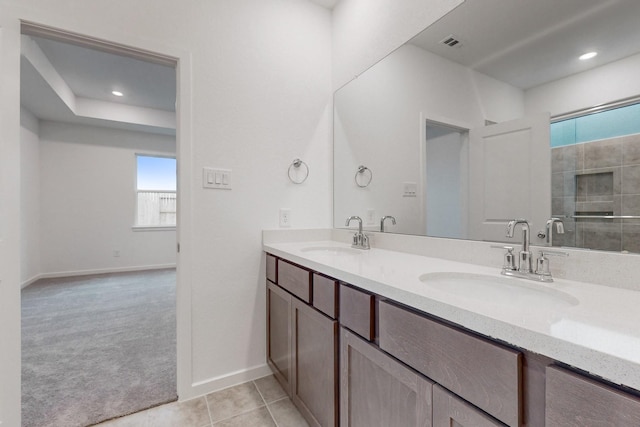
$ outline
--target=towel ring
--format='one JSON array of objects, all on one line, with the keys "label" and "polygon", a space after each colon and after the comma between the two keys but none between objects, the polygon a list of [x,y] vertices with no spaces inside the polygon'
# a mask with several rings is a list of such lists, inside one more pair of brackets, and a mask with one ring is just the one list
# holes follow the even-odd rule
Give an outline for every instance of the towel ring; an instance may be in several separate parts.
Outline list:
[{"label": "towel ring", "polygon": [[[306,181],[309,174],[309,168],[307,164],[303,161],[298,158],[296,158],[291,164],[288,169],[288,176],[291,181],[295,184],[301,184]],[[296,176],[299,169],[303,165],[305,169],[304,177],[300,179],[297,179],[292,176],[292,172],[296,171]]]},{"label": "towel ring", "polygon": [[[359,187],[364,188],[368,186],[371,182],[373,177],[372,172],[368,167],[361,165],[360,164],[354,178],[356,183]],[[368,180],[366,177],[368,171]]]}]

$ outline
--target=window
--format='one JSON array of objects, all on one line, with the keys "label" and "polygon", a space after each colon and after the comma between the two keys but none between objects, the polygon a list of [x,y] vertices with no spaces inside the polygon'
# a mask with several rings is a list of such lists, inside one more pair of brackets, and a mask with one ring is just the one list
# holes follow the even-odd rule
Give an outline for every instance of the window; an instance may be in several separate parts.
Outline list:
[{"label": "window", "polygon": [[137,203],[136,226],[145,227],[174,227],[176,223],[176,158],[142,155],[137,154],[137,180],[136,191]]}]

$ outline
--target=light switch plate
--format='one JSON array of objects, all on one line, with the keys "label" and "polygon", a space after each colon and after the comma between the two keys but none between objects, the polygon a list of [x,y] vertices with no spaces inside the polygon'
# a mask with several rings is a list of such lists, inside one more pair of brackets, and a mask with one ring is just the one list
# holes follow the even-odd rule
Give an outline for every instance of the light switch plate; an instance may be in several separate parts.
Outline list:
[{"label": "light switch plate", "polygon": [[232,170],[228,169],[224,169],[204,167],[203,170],[203,188],[230,190],[232,189]]},{"label": "light switch plate", "polygon": [[413,182],[404,182],[403,185],[403,197],[417,197],[417,183]]}]

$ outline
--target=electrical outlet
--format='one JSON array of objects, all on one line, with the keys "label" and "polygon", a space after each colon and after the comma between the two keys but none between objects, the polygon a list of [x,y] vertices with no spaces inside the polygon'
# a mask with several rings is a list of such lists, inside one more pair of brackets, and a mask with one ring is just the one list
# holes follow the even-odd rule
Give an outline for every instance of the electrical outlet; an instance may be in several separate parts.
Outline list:
[{"label": "electrical outlet", "polygon": [[291,209],[287,208],[281,208],[279,212],[279,223],[280,227],[290,227],[291,225]]},{"label": "electrical outlet", "polygon": [[113,253],[113,257],[120,257],[120,250],[114,250]]},{"label": "electrical outlet", "polygon": [[374,225],[376,220],[376,213],[375,209],[367,209],[366,220],[366,224],[369,225]]}]

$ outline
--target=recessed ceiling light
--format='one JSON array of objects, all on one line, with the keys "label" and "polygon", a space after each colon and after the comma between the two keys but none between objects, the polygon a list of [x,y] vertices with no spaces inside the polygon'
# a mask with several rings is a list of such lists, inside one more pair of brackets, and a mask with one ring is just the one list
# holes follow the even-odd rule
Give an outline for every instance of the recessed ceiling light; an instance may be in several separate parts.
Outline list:
[{"label": "recessed ceiling light", "polygon": [[114,90],[114,91],[110,92],[115,96],[122,97],[123,95],[123,93],[119,91]]},{"label": "recessed ceiling light", "polygon": [[597,56],[598,53],[594,51],[595,52],[589,52],[584,54],[579,57],[580,60],[587,60],[592,58],[596,56]]}]

